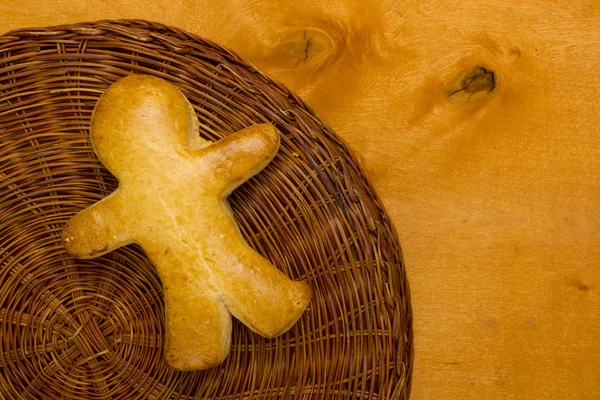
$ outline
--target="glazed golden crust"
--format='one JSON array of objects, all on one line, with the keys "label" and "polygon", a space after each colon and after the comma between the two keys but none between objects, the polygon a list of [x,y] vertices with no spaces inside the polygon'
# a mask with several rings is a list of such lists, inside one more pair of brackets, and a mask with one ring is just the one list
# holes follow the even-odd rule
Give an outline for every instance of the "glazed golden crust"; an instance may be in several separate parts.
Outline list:
[{"label": "glazed golden crust", "polygon": [[198,122],[190,103],[172,84],[158,78],[134,74],[117,82],[106,91],[97,104],[92,120],[91,139],[97,154],[106,167],[119,179],[119,188],[109,196],[73,217],[63,231],[63,241],[68,252],[75,257],[95,257],[132,242],[140,244],[158,270],[164,287],[167,326],[166,361],[174,368],[185,370],[210,368],[222,362],[229,352],[231,337],[231,314],[255,332],[267,337],[274,337],[288,330],[298,319],[310,301],[311,289],[305,282],[293,282],[245,243],[234,221],[226,198],[234,189],[264,168],[276,154],[279,146],[279,132],[268,123],[252,126],[215,143],[198,138]]}]

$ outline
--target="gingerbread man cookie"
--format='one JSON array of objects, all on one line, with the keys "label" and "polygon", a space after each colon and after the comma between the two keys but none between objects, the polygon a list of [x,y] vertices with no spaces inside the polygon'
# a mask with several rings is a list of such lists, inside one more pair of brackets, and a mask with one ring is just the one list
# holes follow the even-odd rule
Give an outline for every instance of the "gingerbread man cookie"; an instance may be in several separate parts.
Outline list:
[{"label": "gingerbread man cookie", "polygon": [[288,330],[299,318],[310,301],[311,289],[306,283],[292,281],[246,244],[237,227],[226,198],[233,190],[259,172],[272,160],[279,148],[279,132],[268,123],[252,126],[214,143],[199,138],[199,123],[191,105],[180,91],[168,82],[152,76],[132,75],[115,82],[99,99],[92,116],[91,138],[94,149],[101,161],[119,180],[119,188],[107,197],[73,217],[63,231],[63,241],[68,252],[74,257],[87,258],[95,257],[134,242],[140,245],[156,268],[163,283],[166,308],[166,360],[171,367],[183,370],[206,369],[220,364],[229,353],[231,341],[231,314],[261,336],[274,337]]}]

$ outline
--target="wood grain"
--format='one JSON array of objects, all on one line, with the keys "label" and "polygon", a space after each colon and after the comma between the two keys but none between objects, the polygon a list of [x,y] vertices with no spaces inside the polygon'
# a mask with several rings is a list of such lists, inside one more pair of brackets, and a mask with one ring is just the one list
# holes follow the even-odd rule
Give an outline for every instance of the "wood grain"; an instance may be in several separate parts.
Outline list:
[{"label": "wood grain", "polygon": [[[438,0],[396,2],[391,0],[329,3],[307,0],[291,2],[159,0],[145,5],[132,1],[57,0],[53,2],[5,0],[0,4],[0,33],[15,28],[114,18],[140,18],[166,23],[197,33],[231,48],[300,94],[350,145],[368,171],[399,232],[408,266],[415,320],[414,399],[600,399],[600,183],[600,3],[594,0],[563,3],[538,0],[525,3],[515,0],[489,2]],[[463,80],[477,66],[493,73],[493,88],[480,78]],[[463,90],[451,96],[448,87]]]}]

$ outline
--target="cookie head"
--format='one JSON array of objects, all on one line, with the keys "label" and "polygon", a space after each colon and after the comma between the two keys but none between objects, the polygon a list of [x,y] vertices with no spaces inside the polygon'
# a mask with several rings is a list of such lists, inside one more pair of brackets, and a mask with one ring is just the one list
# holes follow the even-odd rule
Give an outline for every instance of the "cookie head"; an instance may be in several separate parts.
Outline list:
[{"label": "cookie head", "polygon": [[93,112],[91,124],[91,140],[96,153],[104,165],[120,180],[130,174],[150,168],[155,163],[186,154],[192,147],[201,147],[202,143],[198,136],[198,120],[191,105],[182,93],[173,85],[157,77],[142,75],[131,75],[116,82],[101,96]]}]

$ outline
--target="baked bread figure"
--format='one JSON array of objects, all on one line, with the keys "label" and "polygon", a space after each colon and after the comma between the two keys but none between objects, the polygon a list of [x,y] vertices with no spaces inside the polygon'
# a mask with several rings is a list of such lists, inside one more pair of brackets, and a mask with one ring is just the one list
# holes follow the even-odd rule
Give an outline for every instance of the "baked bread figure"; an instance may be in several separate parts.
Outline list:
[{"label": "baked bread figure", "polygon": [[220,364],[229,353],[231,341],[231,315],[262,336],[272,338],[288,330],[299,318],[310,301],[311,289],[306,283],[292,281],[246,244],[237,227],[226,198],[236,188],[261,170],[272,160],[279,148],[279,133],[271,124],[259,124],[245,129],[214,143],[199,138],[199,123],[191,105],[175,86],[159,78],[142,75],[131,75],[116,82],[101,96],[92,114],[91,139],[95,152],[103,163],[119,180],[118,190],[73,217],[63,231],[63,241],[68,252],[74,257],[85,258],[96,257],[133,242],[140,244],[156,268],[163,283],[166,308],[166,361],[171,367],[182,370],[206,369]]}]

